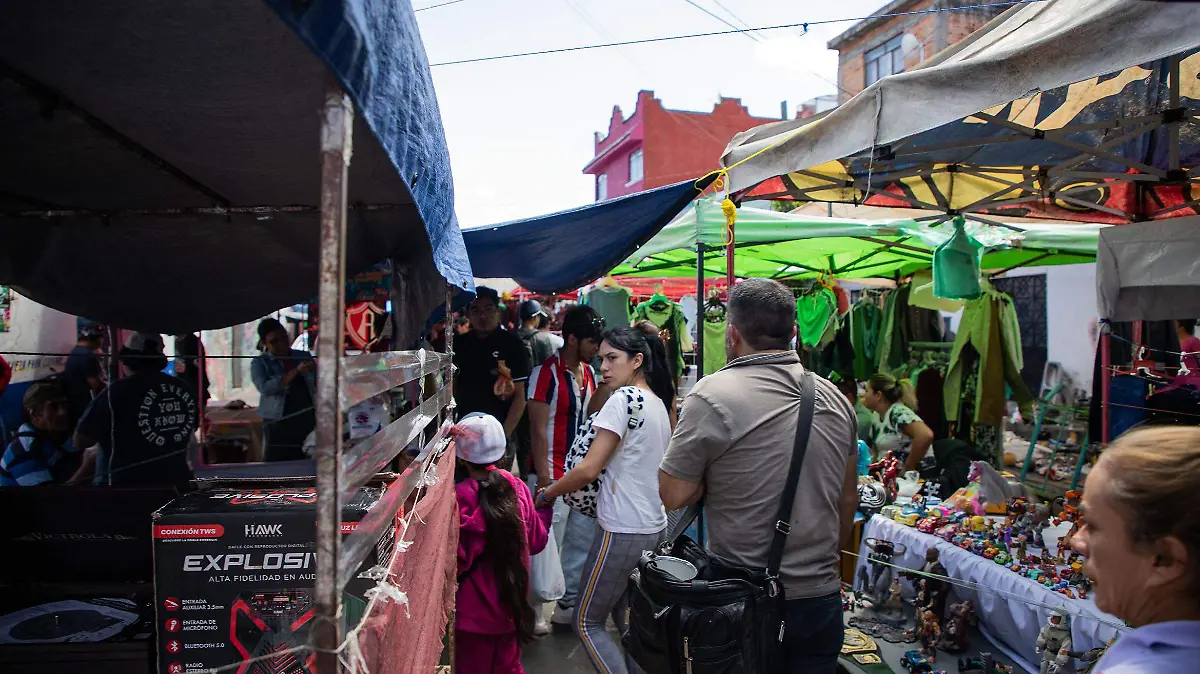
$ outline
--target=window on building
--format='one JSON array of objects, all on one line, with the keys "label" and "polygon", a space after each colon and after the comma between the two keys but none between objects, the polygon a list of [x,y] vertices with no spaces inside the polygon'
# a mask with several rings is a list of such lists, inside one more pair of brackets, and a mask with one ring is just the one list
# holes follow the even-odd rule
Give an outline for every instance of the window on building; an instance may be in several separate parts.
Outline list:
[{"label": "window on building", "polygon": [[902,36],[896,36],[885,43],[867,51],[865,55],[866,62],[865,69],[866,79],[865,84],[868,86],[880,79],[889,75],[903,72],[905,68],[904,57],[902,46]]},{"label": "window on building", "polygon": [[629,155],[629,182],[630,184],[642,181],[644,176],[643,171],[643,153],[642,149],[637,149]]},{"label": "window on building", "polygon": [[602,201],[608,199],[608,192],[607,185],[608,179],[607,174],[601,174],[597,177],[596,186],[596,201]]}]

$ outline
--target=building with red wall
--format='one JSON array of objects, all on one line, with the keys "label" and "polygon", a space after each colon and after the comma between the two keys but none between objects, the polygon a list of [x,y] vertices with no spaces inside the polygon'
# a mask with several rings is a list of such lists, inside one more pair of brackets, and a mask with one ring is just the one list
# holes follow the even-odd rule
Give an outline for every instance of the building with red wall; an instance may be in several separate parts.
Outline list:
[{"label": "building with red wall", "polygon": [[719,157],[736,133],[779,119],[752,117],[740,99],[721,97],[710,113],[666,109],[652,91],[639,91],[635,111],[626,119],[619,106],[614,106],[607,135],[595,134],[595,157],[582,171],[596,177],[596,201],[604,200],[699,177],[719,167]]}]

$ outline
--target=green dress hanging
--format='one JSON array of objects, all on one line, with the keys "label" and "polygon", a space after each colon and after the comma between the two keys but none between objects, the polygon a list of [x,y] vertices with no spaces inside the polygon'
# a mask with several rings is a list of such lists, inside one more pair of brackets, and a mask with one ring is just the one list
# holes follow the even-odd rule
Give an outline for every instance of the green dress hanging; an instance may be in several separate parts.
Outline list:
[{"label": "green dress hanging", "polygon": [[727,357],[725,343],[726,320],[724,318],[717,320],[711,320],[706,318],[703,322],[704,337],[703,372],[706,376],[715,373],[727,364]]}]

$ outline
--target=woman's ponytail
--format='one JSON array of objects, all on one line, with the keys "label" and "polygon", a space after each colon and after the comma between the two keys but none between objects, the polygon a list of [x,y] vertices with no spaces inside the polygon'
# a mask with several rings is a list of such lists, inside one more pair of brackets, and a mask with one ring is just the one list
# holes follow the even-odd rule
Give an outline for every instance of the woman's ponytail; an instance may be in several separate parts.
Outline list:
[{"label": "woman's ponytail", "polygon": [[499,469],[488,470],[484,479],[478,480],[479,503],[486,522],[485,542],[487,553],[491,558],[501,602],[512,614],[519,642],[523,644],[534,640],[535,613],[527,598],[529,590],[529,574],[523,562],[526,540],[526,533],[515,491],[512,485]]},{"label": "woman's ponytail", "polygon": [[662,401],[669,411],[673,405],[676,393],[676,388],[674,378],[671,374],[665,345],[658,334],[647,334],[646,338],[650,353],[647,359],[646,374],[647,382],[653,391]]},{"label": "woman's ponytail", "polygon": [[907,379],[898,379],[886,373],[877,373],[869,378],[868,383],[871,389],[883,395],[885,399],[892,403],[900,402],[914,411],[918,408],[918,400],[912,382]]}]

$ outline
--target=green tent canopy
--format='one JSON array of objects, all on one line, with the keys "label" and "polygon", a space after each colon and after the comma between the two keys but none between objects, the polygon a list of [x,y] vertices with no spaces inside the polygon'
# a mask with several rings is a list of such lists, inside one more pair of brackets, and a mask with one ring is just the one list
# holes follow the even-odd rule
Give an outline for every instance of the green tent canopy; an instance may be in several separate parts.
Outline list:
[{"label": "green tent canopy", "polygon": [[[934,249],[952,236],[954,229],[950,225],[933,226],[910,219],[878,221],[816,216],[745,207],[739,209],[735,229],[735,274],[739,277],[764,277],[780,279],[811,278],[824,273],[847,279],[904,276],[931,267]],[[705,274],[718,277],[726,274],[725,221],[718,201],[708,197],[697,201],[610,273],[618,276],[681,277],[697,275],[697,243],[705,245]],[[1043,266],[1091,262],[1095,259],[1100,230],[1108,225],[1041,223],[999,226],[968,220],[966,230],[987,248],[981,267],[992,272],[1030,265]]]}]

